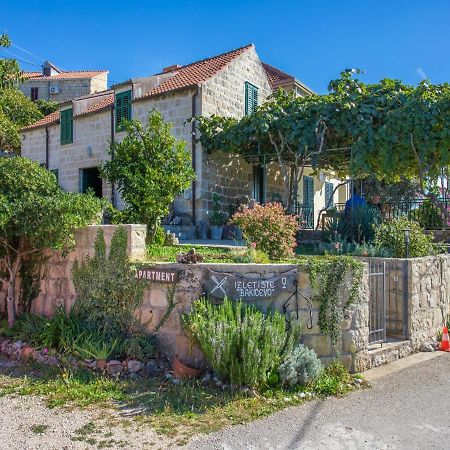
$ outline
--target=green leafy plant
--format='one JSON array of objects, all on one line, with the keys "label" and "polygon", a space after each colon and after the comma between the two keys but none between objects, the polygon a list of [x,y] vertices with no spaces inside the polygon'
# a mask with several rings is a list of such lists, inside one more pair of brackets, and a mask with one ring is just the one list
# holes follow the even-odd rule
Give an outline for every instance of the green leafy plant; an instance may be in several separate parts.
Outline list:
[{"label": "green leafy plant", "polygon": [[6,267],[7,275],[0,274],[0,282],[8,283],[7,298],[6,302],[9,325],[12,326],[16,317],[16,305],[19,301],[16,286],[16,281],[24,260],[31,256],[43,255],[45,249],[52,249],[66,252],[74,246],[74,229],[99,221],[99,215],[103,202],[92,195],[63,192],[58,185],[55,176],[37,163],[22,157],[13,158],[0,158],[0,262]]},{"label": "green leafy plant", "polygon": [[267,382],[268,375],[277,369],[285,353],[290,351],[298,339],[300,330],[294,326],[290,330],[286,330],[286,318],[277,312],[265,315],[254,307],[225,298],[222,304],[216,305],[204,298],[193,303],[190,313],[183,315],[183,323],[188,333],[197,341],[215,372],[235,385],[259,386]]},{"label": "green leafy plant", "polygon": [[359,206],[354,208],[349,209],[348,213],[343,215],[344,216],[335,219],[337,226],[337,233],[349,242],[354,242],[358,244],[370,242],[373,240],[375,233],[375,229],[381,221],[381,215],[379,209],[369,206]]},{"label": "green leafy plant", "polygon": [[156,337],[154,336],[141,335],[137,334],[137,335],[130,337],[126,338],[123,342],[121,346],[121,354],[130,359],[134,359],[145,360],[154,356],[157,345]]},{"label": "green leafy plant", "polygon": [[118,347],[120,343],[117,338],[113,340],[109,341],[104,338],[98,339],[99,336],[95,334],[88,334],[81,339],[79,343],[78,342],[73,345],[75,351],[78,356],[84,359],[91,358],[98,360],[107,360],[114,352]]},{"label": "green leafy plant", "polygon": [[279,368],[279,373],[283,384],[292,387],[299,385],[305,385],[316,380],[323,370],[323,367],[315,352],[301,344],[299,344],[289,353],[285,357]]},{"label": "green leafy plant", "polygon": [[227,215],[224,211],[223,213],[220,202],[221,199],[219,194],[215,193],[213,193],[212,199],[213,203],[212,212],[210,219],[210,224],[213,226],[220,226],[224,225],[227,219]]},{"label": "green leafy plant", "polygon": [[315,393],[320,396],[341,395],[348,391],[353,380],[347,369],[339,361],[335,361],[322,372],[317,379],[312,385]]},{"label": "green leafy plant", "polygon": [[161,113],[154,111],[149,114],[147,123],[144,127],[138,120],[122,122],[127,133],[124,139],[120,141],[115,141],[110,145],[109,153],[115,156],[103,165],[101,172],[103,177],[109,181],[116,183],[126,206],[119,214],[119,220],[126,223],[143,223],[148,225],[148,238],[151,242],[162,217],[166,216],[176,196],[186,189],[195,177],[190,161],[190,155],[185,149],[185,142],[176,140],[171,131],[172,124],[164,122]]},{"label": "green leafy plant", "polygon": [[270,260],[266,253],[256,248],[256,244],[252,243],[245,250],[241,251],[237,251],[233,256],[233,262],[237,263],[241,263],[269,264]]},{"label": "green leafy plant", "polygon": [[443,227],[444,223],[441,211],[430,200],[426,200],[416,209],[412,210],[409,215],[409,219],[418,222],[421,227],[427,229],[439,229]]},{"label": "green leafy plant", "polygon": [[409,220],[405,218],[400,218],[381,224],[376,230],[374,244],[378,249],[385,249],[389,251],[392,257],[401,258],[406,257],[405,230],[409,230],[409,257],[421,257],[431,255],[435,255],[443,251],[442,246],[433,242],[433,236],[425,234],[423,230],[417,222]]},{"label": "green leafy plant", "polygon": [[257,248],[267,254],[271,260],[275,261],[293,256],[293,251],[296,245],[296,235],[298,228],[298,224],[295,216],[289,215],[280,203],[269,203],[264,205],[257,204],[251,207],[245,206],[231,218],[231,222],[236,225],[241,229],[246,240],[251,243],[255,243]]},{"label": "green leafy plant", "polygon": [[[358,299],[358,294],[362,279],[362,263],[349,256],[332,256],[322,257],[304,257],[297,260],[299,265],[309,274],[311,286],[314,291],[314,300],[320,305],[318,322],[321,332],[330,336],[334,346],[341,334],[341,324],[345,309]],[[346,279],[346,275],[352,278],[347,285]],[[343,290],[347,298],[344,298],[339,294]]]},{"label": "green leafy plant", "polygon": [[73,278],[75,289],[77,293],[77,301],[74,306],[74,312],[84,323],[89,330],[104,334],[109,339],[124,338],[130,335],[137,327],[134,312],[142,301],[145,285],[137,280],[135,276],[135,271],[127,255],[127,235],[124,227],[118,227],[112,238],[109,254],[107,254],[103,231],[99,229],[95,243],[95,252],[94,256],[81,263],[76,261],[73,268]]}]

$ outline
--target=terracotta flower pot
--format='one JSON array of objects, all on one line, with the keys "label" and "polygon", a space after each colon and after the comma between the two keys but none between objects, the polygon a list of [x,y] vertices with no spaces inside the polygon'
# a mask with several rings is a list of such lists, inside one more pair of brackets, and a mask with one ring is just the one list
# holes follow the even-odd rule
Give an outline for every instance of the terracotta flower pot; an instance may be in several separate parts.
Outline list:
[{"label": "terracotta flower pot", "polygon": [[172,367],[175,377],[182,379],[192,379],[200,377],[200,376],[202,372],[201,370],[192,368],[187,366],[180,361],[179,361],[177,357],[175,357],[173,361],[173,363]]},{"label": "terracotta flower pot", "polygon": [[107,365],[107,361],[103,359],[101,360],[96,360],[96,367],[98,370],[102,370],[106,369]]},{"label": "terracotta flower pot", "polygon": [[31,358],[33,356],[34,348],[30,346],[26,346],[22,348],[22,358],[27,359]]}]

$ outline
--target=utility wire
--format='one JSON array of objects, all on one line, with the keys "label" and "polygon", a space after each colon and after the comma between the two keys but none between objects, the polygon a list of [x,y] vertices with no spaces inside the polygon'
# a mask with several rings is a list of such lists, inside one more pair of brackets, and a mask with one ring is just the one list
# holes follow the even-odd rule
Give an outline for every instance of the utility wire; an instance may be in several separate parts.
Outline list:
[{"label": "utility wire", "polygon": [[4,52],[9,55],[13,56],[16,60],[21,62],[25,64],[27,64],[38,67],[41,67],[41,65],[37,64],[27,60],[25,60],[21,58],[17,55],[4,49],[5,48],[0,48],[0,50]]},{"label": "utility wire", "polygon": [[14,43],[11,44],[11,45],[19,50],[20,50],[30,55],[30,56],[34,56],[37,59],[41,61],[45,61],[47,59],[35,54],[30,51],[25,49],[25,48],[19,46]]}]

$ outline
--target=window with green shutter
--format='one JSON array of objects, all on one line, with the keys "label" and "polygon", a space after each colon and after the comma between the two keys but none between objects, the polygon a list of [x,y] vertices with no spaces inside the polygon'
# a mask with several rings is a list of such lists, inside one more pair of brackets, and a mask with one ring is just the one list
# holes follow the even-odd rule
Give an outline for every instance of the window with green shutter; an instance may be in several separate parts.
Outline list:
[{"label": "window with green shutter", "polygon": [[245,115],[249,115],[255,111],[258,105],[258,88],[250,83],[249,82],[245,82]]},{"label": "window with green shutter", "polygon": [[332,208],[334,205],[334,201],[333,196],[334,188],[333,183],[329,182],[325,182],[325,207],[330,208]]},{"label": "window with green shutter", "polygon": [[116,123],[116,130],[119,131],[123,130],[123,126],[122,124],[123,120],[131,120],[131,91],[132,90],[116,94],[115,99]]},{"label": "window with green shutter", "polygon": [[73,142],[73,109],[68,109],[60,112],[60,128],[61,132],[60,141],[61,145],[68,144]]}]

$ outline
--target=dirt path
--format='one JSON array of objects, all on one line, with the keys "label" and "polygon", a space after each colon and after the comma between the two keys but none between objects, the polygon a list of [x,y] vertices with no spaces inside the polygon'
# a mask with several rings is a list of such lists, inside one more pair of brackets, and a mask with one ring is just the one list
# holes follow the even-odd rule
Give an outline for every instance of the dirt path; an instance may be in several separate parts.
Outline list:
[{"label": "dirt path", "polygon": [[[78,408],[48,408],[42,399],[30,395],[24,396],[11,395],[0,398],[0,450],[28,450],[43,449],[47,450],[76,449],[165,449],[170,445],[170,441],[154,433],[148,425],[142,426],[135,422],[126,418],[113,409],[97,408],[82,409]],[[0,358],[0,365],[3,373],[14,370],[15,362]]]}]

